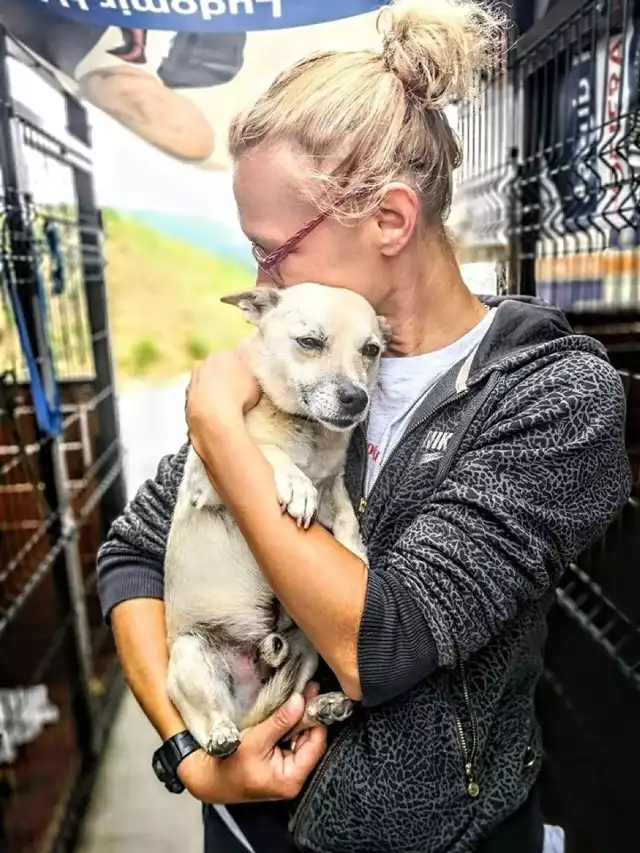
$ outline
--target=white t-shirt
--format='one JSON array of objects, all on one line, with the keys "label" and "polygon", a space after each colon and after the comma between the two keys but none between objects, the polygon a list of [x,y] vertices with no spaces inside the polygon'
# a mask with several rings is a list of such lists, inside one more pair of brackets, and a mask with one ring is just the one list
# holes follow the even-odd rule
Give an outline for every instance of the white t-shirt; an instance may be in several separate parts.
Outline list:
[{"label": "white t-shirt", "polygon": [[365,483],[365,496],[368,496],[382,466],[402,436],[418,404],[430,388],[454,365],[469,355],[478,347],[492,323],[496,309],[487,310],[486,316],[472,329],[461,338],[443,349],[414,357],[388,357],[381,360],[377,387],[372,395],[367,434],[367,445],[368,459]]}]

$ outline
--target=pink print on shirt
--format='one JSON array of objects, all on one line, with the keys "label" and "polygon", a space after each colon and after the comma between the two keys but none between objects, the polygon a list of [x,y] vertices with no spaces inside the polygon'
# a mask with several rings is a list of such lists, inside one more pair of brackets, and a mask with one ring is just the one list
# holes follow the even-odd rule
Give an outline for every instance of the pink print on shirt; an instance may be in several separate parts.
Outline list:
[{"label": "pink print on shirt", "polygon": [[379,460],[380,454],[380,449],[376,445],[371,442],[368,442],[367,449],[368,455],[376,464]]}]

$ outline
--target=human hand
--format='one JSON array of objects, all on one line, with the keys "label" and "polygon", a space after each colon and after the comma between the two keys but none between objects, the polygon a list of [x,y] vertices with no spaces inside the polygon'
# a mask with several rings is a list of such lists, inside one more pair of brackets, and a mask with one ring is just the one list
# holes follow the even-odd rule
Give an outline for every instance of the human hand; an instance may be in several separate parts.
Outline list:
[{"label": "human hand", "polygon": [[229,418],[240,418],[259,401],[260,391],[254,375],[239,353],[235,351],[223,351],[210,354],[205,360],[194,368],[186,394],[185,411],[191,442],[196,446],[200,441],[204,431],[220,424],[227,425]]},{"label": "human hand", "polygon": [[[296,695],[265,722],[244,731],[241,744],[234,754],[224,759],[215,759],[201,751],[192,754],[179,765],[179,775],[183,783],[193,796],[204,802],[223,804],[290,799],[298,795],[311,771],[315,768],[326,748],[326,729],[318,726],[299,735],[291,748],[281,747],[280,742],[304,716],[305,702],[303,697]],[[313,685],[304,693],[308,699],[317,692],[317,685]]]}]

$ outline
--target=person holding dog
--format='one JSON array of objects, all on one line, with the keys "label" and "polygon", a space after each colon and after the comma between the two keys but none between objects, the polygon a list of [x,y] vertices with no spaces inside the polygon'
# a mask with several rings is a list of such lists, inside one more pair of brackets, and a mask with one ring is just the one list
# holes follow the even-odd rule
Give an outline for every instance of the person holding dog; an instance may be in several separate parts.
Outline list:
[{"label": "person holding dog", "polygon": [[547,612],[565,566],[605,530],[629,496],[630,476],[624,445],[625,402],[620,380],[597,341],[574,335],[560,311],[531,299],[475,297],[465,288],[445,223],[461,153],[444,108],[470,98],[475,80],[499,66],[504,38],[502,20],[493,9],[471,0],[396,2],[381,15],[381,49],[318,52],[283,72],[258,101],[234,121],[230,136],[235,192],[242,228],[254,246],[261,284],[281,288],[311,280],[360,292],[390,324],[391,336],[365,428],[354,435],[345,477],[367,547],[366,563],[342,547],[317,523],[303,531],[279,509],[271,468],[249,437],[242,417],[260,398],[256,380],[236,353],[213,354],[193,373],[186,408],[190,440],[279,600],[316,647],[328,668],[318,678],[334,683],[358,704],[355,715],[341,727],[304,732],[291,747],[281,741],[304,715],[304,697],[296,695],[268,721],[246,732],[237,752],[219,761],[195,748],[166,692],[167,658],[162,560],[186,450],[167,458],[114,525],[99,557],[99,589],[130,687],[164,742],[155,757],[154,770],[171,791],[187,789],[204,803],[206,851],[354,853],[542,853],[543,827],[536,790],[542,747],[533,705],[541,669]]}]

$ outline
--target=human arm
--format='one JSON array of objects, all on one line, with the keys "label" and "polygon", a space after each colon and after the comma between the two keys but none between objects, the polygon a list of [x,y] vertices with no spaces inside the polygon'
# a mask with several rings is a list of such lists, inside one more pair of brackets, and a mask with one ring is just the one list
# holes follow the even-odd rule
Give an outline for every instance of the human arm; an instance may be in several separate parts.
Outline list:
[{"label": "human arm", "polygon": [[137,700],[163,741],[186,728],[166,693],[166,677],[168,660],[164,606],[164,557],[169,529],[188,449],[186,444],[177,454],[165,457],[161,460],[155,477],[146,481],[112,526],[98,556],[98,592],[104,615],[110,621],[125,676]]}]

